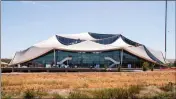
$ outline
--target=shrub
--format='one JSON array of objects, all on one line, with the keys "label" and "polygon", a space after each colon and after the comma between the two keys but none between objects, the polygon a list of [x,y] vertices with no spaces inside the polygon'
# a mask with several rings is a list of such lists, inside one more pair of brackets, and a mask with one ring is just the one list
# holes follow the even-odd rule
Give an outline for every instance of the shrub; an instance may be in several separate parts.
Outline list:
[{"label": "shrub", "polygon": [[149,63],[147,62],[143,62],[142,69],[143,67],[143,71],[147,71],[149,66]]},{"label": "shrub", "polygon": [[55,93],[53,95],[53,99],[64,99],[64,97],[59,94]]},{"label": "shrub", "polygon": [[24,99],[31,99],[35,98],[36,94],[34,90],[35,89],[27,89],[24,93],[24,97],[23,95]]},{"label": "shrub", "polygon": [[155,70],[154,69],[155,64],[151,64],[151,71]]},{"label": "shrub", "polygon": [[37,98],[41,99],[42,97],[47,95],[47,92],[45,92],[42,90],[38,90],[40,89],[37,90],[34,92]]},{"label": "shrub", "polygon": [[112,95],[114,91],[113,89],[102,89],[100,90],[96,90],[92,91],[93,98],[98,99],[98,98],[101,99],[107,99],[113,97],[115,95]]},{"label": "shrub", "polygon": [[160,88],[161,89],[165,91],[173,91],[174,87],[174,84],[171,82],[169,82],[169,83],[165,85]]},{"label": "shrub", "polygon": [[2,95],[2,99],[12,99],[12,96],[10,95]]},{"label": "shrub", "polygon": [[142,88],[142,86],[140,85],[133,85],[128,88],[128,92],[130,95],[131,96],[135,94],[139,93],[139,92]]},{"label": "shrub", "polygon": [[77,91],[75,92],[70,92],[68,98],[69,99],[86,99],[87,97],[87,99],[91,97],[84,93],[79,92],[81,91]]},{"label": "shrub", "polygon": [[107,99],[130,99],[128,98],[132,99],[135,98],[135,94],[139,93],[140,89],[141,91],[141,86],[137,86],[139,85],[135,86],[130,86],[130,87],[125,89],[123,88],[113,88],[107,89],[97,90],[93,92],[93,94],[94,98]]},{"label": "shrub", "polygon": [[176,61],[175,59],[173,66],[176,67]]},{"label": "shrub", "polygon": [[161,93],[155,96],[150,98],[151,99],[176,99],[176,96],[174,92],[169,92],[171,93],[166,92],[165,93]]}]

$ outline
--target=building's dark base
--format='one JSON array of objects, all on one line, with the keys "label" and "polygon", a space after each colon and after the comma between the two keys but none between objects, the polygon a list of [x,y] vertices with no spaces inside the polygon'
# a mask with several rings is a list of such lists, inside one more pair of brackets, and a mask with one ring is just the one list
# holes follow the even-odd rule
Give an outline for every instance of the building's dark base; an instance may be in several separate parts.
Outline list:
[{"label": "building's dark base", "polygon": [[[106,70],[104,69],[106,68],[97,68],[99,69],[93,68],[1,68],[2,73],[18,72],[117,72],[118,70],[117,68],[113,68]],[[131,72],[137,70],[142,70],[142,68],[121,68],[121,71]]]}]

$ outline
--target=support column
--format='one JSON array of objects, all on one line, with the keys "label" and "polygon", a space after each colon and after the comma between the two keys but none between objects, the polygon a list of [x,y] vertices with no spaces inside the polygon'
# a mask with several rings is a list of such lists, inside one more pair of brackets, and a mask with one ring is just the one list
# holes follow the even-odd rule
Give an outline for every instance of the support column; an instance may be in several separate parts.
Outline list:
[{"label": "support column", "polygon": [[54,58],[53,56],[54,60],[53,58],[54,62],[55,67],[56,65],[56,60],[55,49],[54,50]]},{"label": "support column", "polygon": [[121,51],[121,65],[122,67],[123,59],[123,48]]}]

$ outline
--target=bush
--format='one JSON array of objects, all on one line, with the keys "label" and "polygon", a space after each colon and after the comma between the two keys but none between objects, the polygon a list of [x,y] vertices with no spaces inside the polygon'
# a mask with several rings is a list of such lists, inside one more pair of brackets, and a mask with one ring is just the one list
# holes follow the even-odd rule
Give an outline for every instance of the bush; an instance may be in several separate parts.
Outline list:
[{"label": "bush", "polygon": [[23,99],[31,99],[36,98],[40,99],[44,96],[48,95],[48,93],[43,91],[44,90],[39,89],[35,90],[33,89],[26,89],[28,90],[24,91],[23,97],[25,98]]},{"label": "bush", "polygon": [[149,66],[149,63],[147,62],[143,62],[142,69],[143,67],[143,71],[147,71]]},{"label": "bush", "polygon": [[64,99],[64,97],[59,94],[55,93],[53,95],[53,99]]},{"label": "bush", "polygon": [[70,92],[68,98],[69,99],[86,99],[87,97],[87,99],[91,97],[87,95],[88,94],[82,93],[79,91],[76,92]]},{"label": "bush", "polygon": [[24,99],[34,99],[36,95],[35,91],[33,90],[35,89],[27,89],[24,93],[24,97],[23,95]]},{"label": "bush", "polygon": [[173,66],[174,65],[175,68],[176,66],[176,61],[175,59]]},{"label": "bush", "polygon": [[128,88],[128,93],[131,95],[129,96],[133,96],[135,94],[139,93],[142,88],[142,86],[140,85],[133,85]]},{"label": "bush", "polygon": [[38,90],[40,89],[37,90],[34,92],[37,98],[41,99],[42,97],[47,95],[49,93],[42,91],[44,90]]},{"label": "bush", "polygon": [[165,85],[160,88],[161,89],[168,92],[169,91],[173,91],[174,87],[174,84],[171,82],[169,82],[169,83]]},{"label": "bush", "polygon": [[12,99],[12,96],[8,95],[2,95],[2,99]]},{"label": "bush", "polygon": [[93,95],[95,99],[99,99],[97,98],[104,99],[127,99],[128,97],[128,95],[126,94],[128,94],[126,90],[122,88],[114,88],[112,89],[105,89],[97,91],[96,91],[94,95]]},{"label": "bush", "polygon": [[155,64],[151,64],[151,71],[155,70],[154,69]]},{"label": "bush", "polygon": [[113,88],[107,89],[97,90],[92,93],[95,99],[99,98],[100,99],[130,99],[128,98],[132,99],[135,98],[135,94],[139,93],[140,89],[141,91],[141,86],[130,86],[130,87],[125,89],[123,88]]},{"label": "bush", "polygon": [[93,96],[93,98],[98,99],[98,98],[101,99],[108,99],[116,97],[118,97],[118,94],[116,93],[120,93],[121,90],[119,89],[114,89],[116,88],[112,89],[108,89],[96,90],[92,92]]},{"label": "bush", "polygon": [[174,92],[170,93],[172,92],[169,93],[165,92],[166,93],[161,93],[155,96],[150,98],[151,99],[176,99],[176,96]]}]

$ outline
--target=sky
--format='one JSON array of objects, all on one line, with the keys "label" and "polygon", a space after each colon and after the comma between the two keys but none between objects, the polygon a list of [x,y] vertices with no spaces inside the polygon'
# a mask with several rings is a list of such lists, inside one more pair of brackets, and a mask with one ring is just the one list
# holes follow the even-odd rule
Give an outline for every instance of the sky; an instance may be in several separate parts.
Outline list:
[{"label": "sky", "polygon": [[[84,32],[106,33],[117,34],[121,34],[128,38],[132,40],[143,44],[151,48],[164,52],[164,48],[165,44],[164,42],[165,24],[165,1],[64,1],[2,1],[1,4],[1,58],[12,58],[16,51],[24,50],[31,46],[56,34],[72,34]],[[175,1],[168,1],[168,7],[167,40],[167,58],[171,59],[175,58],[175,10]]]}]

